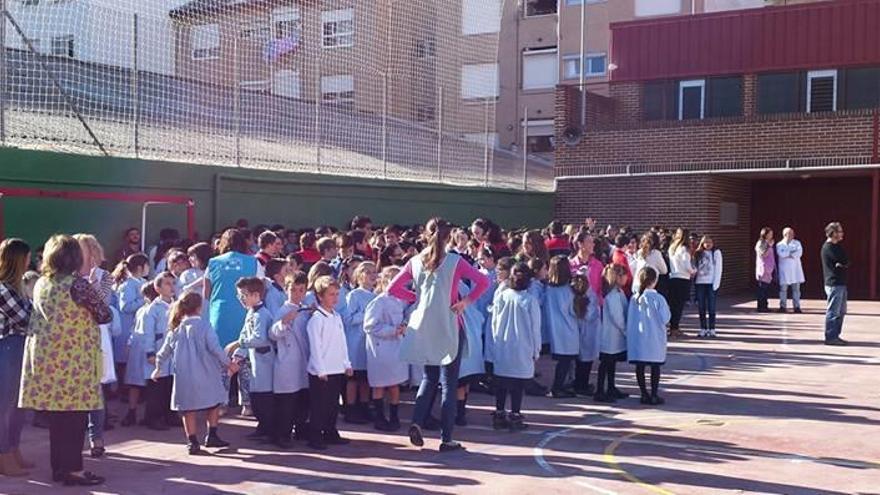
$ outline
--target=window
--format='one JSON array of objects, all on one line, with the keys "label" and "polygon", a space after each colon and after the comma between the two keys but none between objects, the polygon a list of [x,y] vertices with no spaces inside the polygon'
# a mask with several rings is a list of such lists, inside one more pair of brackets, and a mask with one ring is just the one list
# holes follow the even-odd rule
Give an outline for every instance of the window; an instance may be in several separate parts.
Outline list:
[{"label": "window", "polygon": [[435,120],[436,110],[435,105],[418,105],[415,110],[415,120],[418,122],[426,122]]},{"label": "window", "polygon": [[533,120],[523,124],[528,126],[527,139],[527,148],[529,153],[549,153],[554,151],[555,145],[555,132],[553,120]]},{"label": "window", "polygon": [[880,68],[875,67],[873,68],[867,68],[849,69],[844,72],[843,77],[844,94],[843,101],[845,109],[856,109],[875,108],[880,106]]},{"label": "window", "polygon": [[[605,75],[607,55],[603,54],[592,54],[586,56],[586,71],[584,75],[587,77],[596,77]],[[567,55],[563,57],[563,67],[564,79],[579,79],[580,64],[579,55]]]},{"label": "window", "polygon": [[837,70],[822,70],[820,71],[810,71],[807,75],[807,98],[806,107],[807,113],[822,112],[832,112],[837,110]]},{"label": "window", "polygon": [[679,82],[678,109],[678,120],[695,119],[704,119],[705,109],[704,103],[705,99],[705,80],[700,79],[698,80],[688,80]]},{"label": "window", "polygon": [[274,9],[271,16],[272,17],[273,37],[276,39],[284,39],[294,37],[298,39],[301,35],[302,29],[302,24],[300,12],[297,5],[292,7],[282,7]]},{"label": "window", "polygon": [[677,14],[681,12],[682,3],[681,0],[636,0],[635,5],[635,16],[640,17]]},{"label": "window", "polygon": [[321,85],[322,99],[325,103],[342,104],[351,104],[354,100],[354,83],[353,76],[349,75],[337,75],[333,76],[324,76],[321,80]]},{"label": "window", "polygon": [[524,16],[529,17],[547,15],[555,15],[557,12],[557,0],[526,0],[524,3]]},{"label": "window", "polygon": [[471,35],[491,33],[496,33],[500,32],[502,0],[462,0],[462,34],[467,35]]},{"label": "window", "polygon": [[190,32],[190,41],[192,53],[192,58],[196,60],[212,59],[220,57],[220,32],[218,24],[205,24],[193,26]]},{"label": "window", "polygon": [[63,36],[57,36],[52,38],[52,42],[51,51],[52,55],[71,58],[75,57],[74,46],[74,39],[73,35],[65,35]]},{"label": "window", "polygon": [[719,206],[719,224],[723,226],[736,226],[739,224],[738,219],[738,203],[732,202],[721,202]]},{"label": "window", "polygon": [[769,2],[766,0],[704,0],[704,8],[705,12],[714,12],[736,10],[751,8],[757,8],[766,6]]},{"label": "window", "polygon": [[498,63],[490,63],[488,64],[471,64],[462,66],[461,87],[461,98],[467,100],[476,99],[497,98],[499,93],[498,80]]},{"label": "window", "polygon": [[757,77],[757,110],[759,114],[789,113],[801,111],[802,77],[800,73],[777,73],[773,74],[762,74]]},{"label": "window", "polygon": [[242,26],[240,33],[242,39],[263,45],[269,41],[271,34],[271,29],[266,23],[260,22],[254,22]]},{"label": "window", "polygon": [[522,86],[523,90],[534,89],[551,88],[555,87],[558,82],[558,70],[557,51],[555,47],[554,48],[524,51],[523,54],[523,65]]},{"label": "window", "polygon": [[643,108],[645,120],[668,120],[677,118],[678,106],[678,85],[673,81],[653,81],[645,84],[643,90]]},{"label": "window", "polygon": [[707,114],[711,117],[721,117],[742,116],[743,86],[742,77],[721,77],[708,79],[707,102]]},{"label": "window", "polygon": [[354,29],[353,8],[322,12],[322,46],[325,48],[350,47],[354,45]]},{"label": "window", "polygon": [[278,70],[273,73],[273,79],[272,83],[273,87],[272,92],[277,95],[298,99],[301,97],[301,89],[300,72],[291,70]]},{"label": "window", "polygon": [[427,39],[425,40],[417,40],[415,47],[415,54],[416,58],[430,58],[436,56],[436,43],[434,39]]}]

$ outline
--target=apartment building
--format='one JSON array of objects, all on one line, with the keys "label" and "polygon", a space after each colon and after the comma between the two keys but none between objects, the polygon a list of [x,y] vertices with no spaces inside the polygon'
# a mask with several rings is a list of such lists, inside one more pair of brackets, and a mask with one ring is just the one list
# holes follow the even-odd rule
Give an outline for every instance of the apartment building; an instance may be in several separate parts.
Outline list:
[{"label": "apartment building", "polygon": [[792,226],[805,246],[806,295],[823,298],[822,275],[819,254],[827,222],[842,221],[847,232],[846,247],[852,258],[849,285],[851,297],[876,299],[880,294],[880,6],[876,0],[838,0],[798,5],[615,23],[611,27],[611,71],[606,95],[591,91],[586,94],[586,126],[579,130],[580,93],[575,87],[561,86],[557,90],[556,216],[575,223],[590,215],[602,223],[625,224],[641,229],[652,225],[683,226],[712,236],[725,254],[724,288],[746,289],[753,282],[754,245],[760,228],[770,226],[779,236],[783,227]]}]

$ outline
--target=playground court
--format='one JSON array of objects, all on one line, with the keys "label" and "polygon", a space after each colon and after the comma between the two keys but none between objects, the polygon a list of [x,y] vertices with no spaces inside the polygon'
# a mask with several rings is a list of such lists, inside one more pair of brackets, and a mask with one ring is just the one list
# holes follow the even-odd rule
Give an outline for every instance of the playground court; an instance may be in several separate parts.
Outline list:
[{"label": "playground court", "polygon": [[[667,403],[657,409],[641,405],[635,396],[612,406],[600,405],[584,398],[561,401],[527,396],[524,409],[531,428],[524,433],[493,432],[489,415],[495,403],[488,395],[472,395],[468,426],[456,429],[456,437],[468,447],[468,453],[437,454],[437,438],[430,433],[424,452],[408,445],[404,432],[383,435],[367,427],[342,425],[343,434],[354,442],[316,454],[299,443],[291,451],[279,451],[244,440],[253,422],[234,416],[226,417],[220,432],[234,447],[211,456],[189,457],[184,450],[182,429],[163,432],[118,427],[107,433],[109,457],[97,461],[88,459],[86,468],[108,477],[108,482],[93,493],[148,494],[404,493],[408,494],[483,493],[519,495],[536,493],[661,494],[703,494],[720,493],[829,494],[880,493],[880,410],[877,373],[880,368],[880,302],[851,302],[843,336],[852,343],[849,347],[822,346],[823,301],[806,301],[804,315],[752,312],[753,302],[724,301],[719,307],[719,338],[712,340],[689,339],[673,343],[661,387]],[[48,484],[48,431],[27,427],[23,443],[24,453],[40,464],[30,479],[0,479],[0,494],[88,493]],[[628,365],[618,372],[625,390],[636,394],[632,370]],[[546,358],[541,361],[542,381],[548,381],[552,363]],[[695,328],[692,306],[685,329]],[[409,418],[409,404],[402,409],[402,417]],[[121,403],[111,405],[122,413]]]}]

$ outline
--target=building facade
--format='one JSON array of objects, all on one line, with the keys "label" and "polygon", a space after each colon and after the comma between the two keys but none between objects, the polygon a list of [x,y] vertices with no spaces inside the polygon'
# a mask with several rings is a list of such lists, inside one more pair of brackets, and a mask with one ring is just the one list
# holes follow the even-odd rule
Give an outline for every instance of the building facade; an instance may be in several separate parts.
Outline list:
[{"label": "building facade", "polygon": [[878,298],[878,234],[880,191],[880,123],[880,3],[868,0],[838,1],[613,24],[608,94],[586,93],[586,127],[580,129],[581,95],[577,88],[559,86],[556,95],[556,138],[557,216],[569,222],[592,216],[604,223],[629,224],[639,229],[652,225],[683,226],[712,235],[725,253],[725,285],[729,288],[747,288],[753,276],[753,248],[760,227],[771,226],[780,238],[782,227],[794,227],[805,246],[804,262],[809,296],[822,297],[822,276],[819,255],[825,223],[841,220],[847,231],[846,247],[853,260],[849,287],[854,298]]}]

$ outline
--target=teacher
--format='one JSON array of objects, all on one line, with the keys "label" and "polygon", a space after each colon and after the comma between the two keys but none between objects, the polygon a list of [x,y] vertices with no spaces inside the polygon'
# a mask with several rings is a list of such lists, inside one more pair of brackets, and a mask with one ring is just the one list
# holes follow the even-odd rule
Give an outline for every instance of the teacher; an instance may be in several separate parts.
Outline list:
[{"label": "teacher", "polygon": [[[462,352],[467,352],[466,339],[461,316],[467,306],[477,301],[490,285],[487,278],[457,254],[444,252],[453,228],[451,224],[440,218],[431,218],[425,227],[427,246],[419,255],[411,258],[392,282],[389,291],[391,295],[415,305],[400,347],[400,357],[403,362],[424,366],[424,375],[415,400],[412,425],[409,431],[411,444],[420,447],[424,445],[422,428],[430,413],[430,407],[439,382],[442,390],[440,452],[464,450],[464,446],[452,440],[456,403],[456,393]],[[473,289],[465,299],[458,299],[460,280],[470,281]],[[414,290],[407,288],[411,283]]]}]

